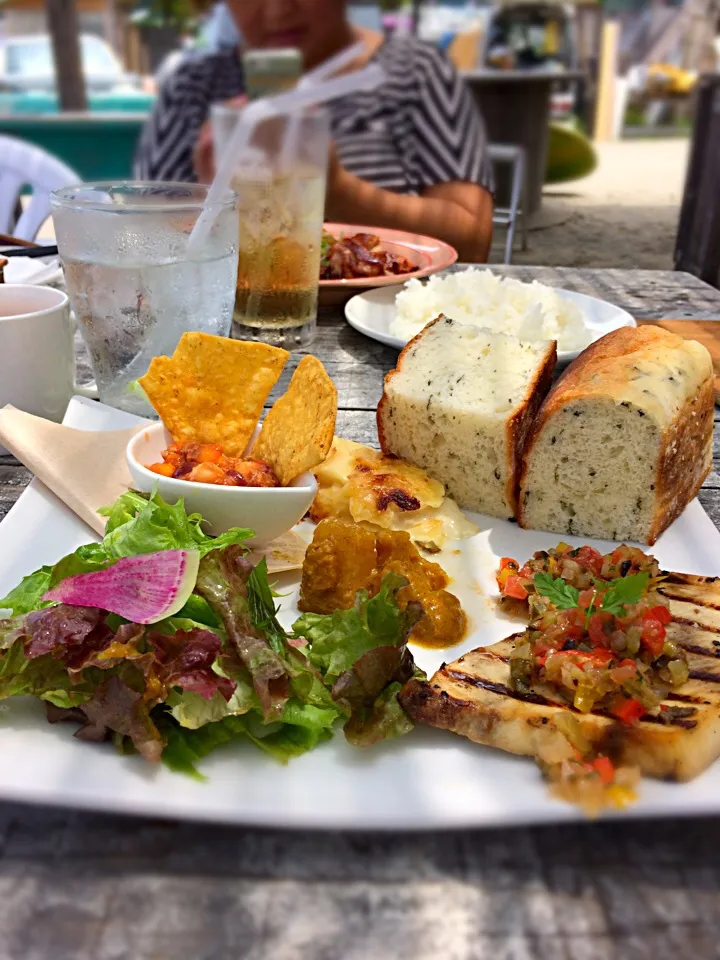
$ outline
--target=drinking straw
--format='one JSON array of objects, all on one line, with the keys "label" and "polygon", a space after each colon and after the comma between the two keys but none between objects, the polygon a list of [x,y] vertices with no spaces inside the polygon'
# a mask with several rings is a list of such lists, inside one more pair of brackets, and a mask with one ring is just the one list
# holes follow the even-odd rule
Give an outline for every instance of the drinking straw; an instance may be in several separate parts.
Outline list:
[{"label": "drinking straw", "polygon": [[[353,63],[365,51],[365,44],[362,40],[334,55],[303,76],[299,82],[297,89],[307,89],[325,81]],[[283,145],[280,154],[279,166],[282,171],[291,166],[291,161],[297,156],[301,127],[301,114],[297,112],[292,114],[285,129]]]},{"label": "drinking straw", "polygon": [[372,64],[360,70],[308,87],[256,100],[245,107],[239,115],[235,128],[220,159],[215,177],[208,191],[203,208],[189,237],[187,251],[189,256],[195,255],[207,237],[219,212],[219,204],[229,187],[238,156],[247,149],[257,124],[274,116],[301,110],[333,100],[361,90],[372,90],[381,84],[386,75],[378,65]]},{"label": "drinking straw", "polygon": [[326,80],[338,73],[361,56],[365,50],[365,41],[359,41],[334,55],[304,75],[297,86],[304,87]]}]

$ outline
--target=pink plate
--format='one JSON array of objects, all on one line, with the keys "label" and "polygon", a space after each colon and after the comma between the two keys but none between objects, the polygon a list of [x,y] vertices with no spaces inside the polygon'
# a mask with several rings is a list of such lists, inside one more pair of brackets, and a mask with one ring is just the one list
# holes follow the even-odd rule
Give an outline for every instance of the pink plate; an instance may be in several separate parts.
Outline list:
[{"label": "pink plate", "polygon": [[351,295],[370,289],[387,286],[400,285],[413,278],[418,279],[423,278],[447,268],[457,261],[458,255],[455,249],[442,241],[429,237],[397,230],[360,225],[325,223],[324,229],[335,237],[350,236],[359,233],[371,233],[379,237],[385,248],[406,258],[417,265],[419,269],[413,273],[367,278],[340,280],[320,280],[320,302],[324,305],[332,305],[344,302]]}]

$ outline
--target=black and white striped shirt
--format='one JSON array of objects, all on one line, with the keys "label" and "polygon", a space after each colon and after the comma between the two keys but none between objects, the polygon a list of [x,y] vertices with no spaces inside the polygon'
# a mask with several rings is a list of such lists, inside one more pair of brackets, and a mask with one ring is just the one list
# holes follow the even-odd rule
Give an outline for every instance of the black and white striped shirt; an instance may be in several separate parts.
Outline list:
[{"label": "black and white striped shirt", "polygon": [[[330,104],[331,130],[341,164],[353,174],[380,187],[402,194],[418,194],[428,186],[454,181],[473,182],[493,191],[492,173],[483,121],[467,88],[447,58],[435,48],[409,37],[386,40],[373,59],[385,70],[387,81],[375,92],[354,94]],[[135,175],[140,179],[194,181],[192,153],[200,128],[209,115],[211,105],[244,93],[242,66],[237,52],[228,51],[187,61],[163,84],[154,111],[144,130],[138,148]]]}]

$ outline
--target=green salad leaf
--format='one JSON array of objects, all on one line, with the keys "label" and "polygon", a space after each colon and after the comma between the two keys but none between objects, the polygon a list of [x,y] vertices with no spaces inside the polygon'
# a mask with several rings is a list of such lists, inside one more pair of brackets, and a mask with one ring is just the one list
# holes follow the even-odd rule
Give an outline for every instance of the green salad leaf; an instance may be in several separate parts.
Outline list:
[{"label": "green salad leaf", "polygon": [[0,599],[0,609],[10,611],[14,615],[23,615],[40,608],[42,599],[46,592],[50,589],[53,566],[44,566],[33,573],[24,577],[19,584],[8,593],[4,598]]},{"label": "green salad leaf", "polygon": [[284,763],[313,749],[321,742],[331,738],[332,734],[328,729],[297,725],[285,724],[276,729],[265,730],[252,723],[244,716],[231,716],[192,730],[176,726],[159,725],[167,741],[162,757],[163,763],[171,769],[200,780],[207,779],[197,770],[197,764],[219,747],[235,741],[248,740],[280,763]]},{"label": "green salad leaf", "polygon": [[[123,557],[175,549],[191,549],[199,551],[201,556],[233,544],[240,544],[253,535],[251,530],[236,527],[214,539],[201,530],[202,519],[199,514],[186,514],[182,500],[170,506],[156,493],[151,496],[129,491],[117,499],[113,505],[99,512],[108,517],[105,536],[101,542],[83,545],[51,567],[45,566],[23,579],[21,583],[0,600],[0,609],[10,610],[13,615],[29,613],[44,606],[42,599],[48,590],[67,577],[103,569]],[[217,624],[217,619],[203,599],[197,596],[188,617],[201,623]]]},{"label": "green salad leaf", "polygon": [[335,238],[327,231],[323,230],[322,234],[320,251],[321,255],[321,268],[326,268],[329,263],[328,257],[330,249],[335,242]]},{"label": "green salad leaf", "polygon": [[397,695],[404,683],[414,676],[425,679],[425,675],[416,668],[407,646],[407,640],[413,626],[422,614],[422,607],[411,603],[402,611],[397,600],[397,594],[408,582],[404,577],[391,573],[384,576],[379,593],[370,600],[366,591],[358,591],[353,609],[336,611],[330,615],[304,614],[294,623],[293,631],[308,640],[306,651],[307,659],[321,671],[325,683],[331,687],[332,698],[342,709],[347,719],[344,728],[346,739],[356,746],[368,746],[380,740],[408,733],[414,726],[400,706]]},{"label": "green salad leaf", "polygon": [[[344,730],[347,741],[355,746],[367,747],[383,740],[404,736],[412,730],[414,725],[401,706],[397,697],[404,684],[396,681],[386,686],[367,709],[349,720]],[[417,669],[413,675],[420,680],[426,680],[425,673]]]},{"label": "green salad leaf", "polygon": [[[264,559],[254,568],[247,558],[244,543],[252,531],[236,528],[214,539],[203,533],[201,516],[186,514],[182,501],[170,506],[159,497],[127,492],[108,508],[106,535],[100,543],[85,544],[52,566],[45,566],[23,579],[0,603],[12,615],[0,622],[0,699],[29,694],[46,702],[50,721],[71,720],[81,725],[75,734],[82,739],[111,740],[124,752],[136,751],[150,761],[162,760],[169,768],[198,777],[197,763],[218,746],[242,739],[283,763],[331,738],[335,726],[342,721],[347,741],[362,746],[406,733],[413,727],[396,698],[402,684],[417,672],[407,646],[408,634],[422,611],[416,603],[402,609],[397,597],[407,580],[388,574],[375,598],[360,590],[353,608],[328,615],[304,614],[290,635],[281,624]],[[192,549],[202,554],[195,589],[179,613],[148,627],[130,622],[101,608],[46,603],[43,598],[50,587],[72,575],[103,570],[120,558],[171,549]]]},{"label": "green salad leaf", "polygon": [[250,574],[247,583],[247,596],[251,617],[255,626],[265,634],[272,648],[277,652],[281,652],[286,646],[287,637],[277,618],[277,609],[273,597],[273,593],[268,580],[266,559],[264,556]]},{"label": "green salad leaf", "polygon": [[386,645],[397,646],[405,643],[408,633],[418,618],[414,609],[401,611],[397,602],[397,594],[408,582],[404,577],[391,573],[384,577],[380,591],[370,600],[366,591],[359,591],[353,608],[349,610],[338,610],[329,615],[308,613],[301,616],[293,625],[294,633],[309,640],[307,658],[322,671],[326,680],[334,680],[353,666],[358,659],[370,650]]},{"label": "green salad leaf", "polygon": [[63,708],[71,708],[91,699],[94,689],[92,681],[81,682],[71,676],[62,662],[48,656],[30,660],[25,655],[23,644],[20,640],[15,640],[0,659],[0,700],[15,696],[34,696]]},{"label": "green salad leaf", "polygon": [[202,556],[213,550],[221,549],[232,544],[240,543],[253,536],[253,530],[234,528],[216,537],[205,534],[201,528],[202,518],[200,514],[186,514],[182,498],[174,505],[167,504],[157,493],[149,496],[128,490],[112,506],[98,511],[107,518],[106,532],[101,545],[108,556],[115,559],[163,550],[190,549],[199,551]]},{"label": "green salad leaf", "polygon": [[193,691],[181,691],[173,692],[167,701],[172,716],[180,726],[189,729],[197,729],[209,723],[218,721],[230,716],[242,716],[253,710],[260,714],[259,702],[250,684],[241,680],[228,701],[217,691],[209,701]]}]

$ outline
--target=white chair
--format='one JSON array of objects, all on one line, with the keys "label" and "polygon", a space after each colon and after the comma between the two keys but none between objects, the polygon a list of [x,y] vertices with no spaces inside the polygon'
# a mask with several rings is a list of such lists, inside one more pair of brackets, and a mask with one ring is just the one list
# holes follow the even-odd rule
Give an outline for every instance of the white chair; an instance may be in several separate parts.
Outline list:
[{"label": "white chair", "polygon": [[[81,183],[83,179],[63,162],[41,148],[14,137],[0,136],[0,232],[13,235],[20,239],[33,241],[50,213],[50,193],[56,189]],[[16,213],[21,193],[25,186],[32,187],[32,197],[15,223]]]},{"label": "white chair", "polygon": [[504,258],[503,262],[509,265],[512,261],[516,226],[519,219],[521,228],[521,245],[523,251],[527,250],[527,217],[526,213],[527,201],[526,161],[524,148],[516,145],[490,144],[489,155],[494,166],[503,163],[508,164],[511,169],[510,207],[494,207],[493,223],[507,228]]}]

